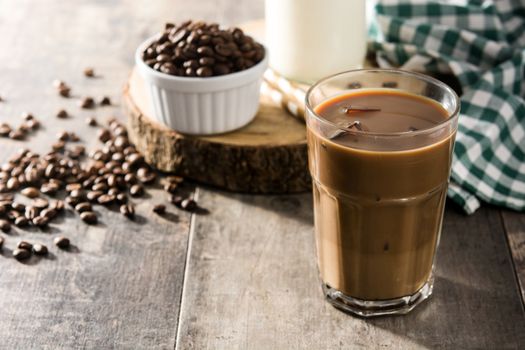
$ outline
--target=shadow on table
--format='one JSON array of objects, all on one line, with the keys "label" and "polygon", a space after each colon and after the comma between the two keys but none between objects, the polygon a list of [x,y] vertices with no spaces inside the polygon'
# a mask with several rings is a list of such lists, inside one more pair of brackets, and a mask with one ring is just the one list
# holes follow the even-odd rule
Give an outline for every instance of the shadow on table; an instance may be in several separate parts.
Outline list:
[{"label": "shadow on table", "polygon": [[508,317],[509,323],[513,316],[519,318],[517,310],[510,310],[504,305],[500,308],[495,309],[494,300],[498,298],[498,291],[494,290],[490,291],[476,289],[443,277],[437,276],[435,282],[434,295],[407,315],[390,317],[383,317],[366,320],[369,324],[383,329],[430,349],[442,348],[453,349],[497,349],[518,348],[524,339],[516,339],[518,328],[510,324],[500,322]]}]

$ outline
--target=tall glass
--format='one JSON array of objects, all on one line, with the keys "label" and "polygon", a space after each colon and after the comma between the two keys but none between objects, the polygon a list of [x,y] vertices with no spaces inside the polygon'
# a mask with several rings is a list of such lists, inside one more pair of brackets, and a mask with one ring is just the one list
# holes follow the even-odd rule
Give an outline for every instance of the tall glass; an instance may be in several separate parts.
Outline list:
[{"label": "tall glass", "polygon": [[[366,69],[346,72],[328,77],[318,82],[308,91],[306,100],[309,164],[313,185],[317,255],[323,290],[328,301],[338,308],[363,316],[407,313],[431,295],[433,286],[433,266],[440,235],[459,111],[459,99],[451,88],[439,81],[425,75],[398,70]],[[375,132],[340,124],[326,118],[317,112],[320,104],[346,94],[372,92],[385,91],[407,93],[440,107],[445,113],[443,120],[430,127],[396,132]],[[424,118],[428,111],[423,109],[418,111],[406,110],[407,114],[420,113]],[[344,133],[344,138],[335,137]]]}]

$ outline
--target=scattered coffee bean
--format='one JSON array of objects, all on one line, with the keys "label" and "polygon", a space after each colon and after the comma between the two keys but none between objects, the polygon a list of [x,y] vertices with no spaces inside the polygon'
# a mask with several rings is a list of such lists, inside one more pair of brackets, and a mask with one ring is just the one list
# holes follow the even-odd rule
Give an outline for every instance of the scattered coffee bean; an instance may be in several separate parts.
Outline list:
[{"label": "scattered coffee bean", "polygon": [[69,115],[66,110],[62,109],[58,111],[56,115],[57,118],[64,119],[68,117]]},{"label": "scattered coffee bean", "polygon": [[115,199],[115,196],[113,195],[108,194],[104,194],[99,197],[98,196],[97,202],[102,205],[108,205],[112,204]]},{"label": "scattered coffee bean", "polygon": [[23,203],[19,202],[14,202],[11,204],[11,208],[16,211],[20,212],[24,211],[26,207]]},{"label": "scattered coffee bean", "polygon": [[88,124],[90,126],[97,126],[97,120],[93,117],[90,117],[86,118],[86,124]]},{"label": "scattered coffee bean", "polygon": [[49,201],[46,199],[42,198],[38,198],[34,200],[33,199],[32,204],[33,206],[39,209],[44,209],[48,207],[49,205]]},{"label": "scattered coffee bean", "polygon": [[156,178],[156,174],[148,169],[148,168],[143,167],[137,170],[137,178],[143,183],[147,184],[153,182]]},{"label": "scattered coffee bean", "polygon": [[84,109],[90,109],[94,107],[95,105],[95,103],[92,97],[83,97],[79,103],[79,106]]},{"label": "scattered coffee bean", "polygon": [[19,130],[12,130],[9,134],[9,138],[13,139],[14,140],[22,140],[24,137],[25,136],[23,132]]},{"label": "scattered coffee bean", "polygon": [[93,202],[97,200],[98,198],[99,197],[104,194],[102,191],[89,191],[86,196],[88,200]]},{"label": "scattered coffee bean", "polygon": [[70,95],[71,89],[69,87],[66,86],[58,88],[58,92],[60,96],[68,98]]},{"label": "scattered coffee bean", "polygon": [[90,225],[93,225],[97,223],[97,216],[95,212],[89,211],[85,211],[80,214],[80,218],[86,223]]},{"label": "scattered coffee bean", "polygon": [[7,232],[11,231],[11,223],[10,225],[9,221],[0,219],[0,230],[2,230],[2,232],[9,233]]},{"label": "scattered coffee bean", "polygon": [[181,204],[184,199],[182,196],[175,195],[171,197],[171,201],[174,205],[178,206],[181,206]]},{"label": "scattered coffee bean", "polygon": [[141,196],[144,192],[144,188],[140,185],[138,184],[134,184],[136,185],[132,185],[130,189],[130,193],[133,197],[137,197]]},{"label": "scattered coffee bean", "polygon": [[161,215],[165,214],[166,210],[166,206],[162,204],[158,204],[153,207],[153,212],[154,212],[159,215]]},{"label": "scattered coffee bean", "polygon": [[34,254],[40,256],[47,255],[48,253],[48,249],[45,245],[37,243],[38,244],[34,244],[32,248]]},{"label": "scattered coffee bean", "polygon": [[178,187],[179,186],[175,183],[167,183],[165,184],[164,185],[164,190],[167,192],[172,194],[175,193]]},{"label": "scattered coffee bean", "polygon": [[89,77],[94,77],[95,75],[94,69],[90,67],[86,67],[88,68],[85,68],[83,72],[84,76]]},{"label": "scattered coffee bean", "polygon": [[109,141],[111,137],[111,134],[109,130],[105,129],[100,129],[97,134],[100,141],[105,142]]},{"label": "scattered coffee bean", "polygon": [[65,189],[68,192],[78,191],[82,190],[82,185],[79,183],[71,183],[67,185]]},{"label": "scattered coffee bean", "polygon": [[22,240],[17,244],[17,248],[21,249],[25,249],[30,251],[32,249],[33,245],[30,243],[26,241]]},{"label": "scattered coffee bean", "polygon": [[58,200],[51,203],[49,209],[53,209],[59,212],[63,210],[65,206],[63,201],[62,200]]},{"label": "scattered coffee bean", "polygon": [[32,220],[39,215],[39,209],[33,206],[28,206],[25,208],[25,212],[24,217],[28,220]]},{"label": "scattered coffee bean", "polygon": [[29,225],[29,220],[24,216],[20,216],[15,219],[15,225],[18,227],[25,227]]},{"label": "scattered coffee bean", "polygon": [[37,188],[33,187],[25,187],[21,192],[21,194],[29,198],[35,198],[39,196],[40,195],[40,191]]},{"label": "scattered coffee bean", "polygon": [[70,241],[68,238],[61,236],[54,238],[54,244],[58,247],[62,249],[65,249],[69,247],[70,245]]},{"label": "scattered coffee bean", "polygon": [[80,213],[88,211],[92,211],[92,207],[90,203],[88,202],[84,202],[80,203],[75,206],[75,210]]},{"label": "scattered coffee bean", "polygon": [[16,249],[13,250],[12,254],[15,259],[19,261],[25,260],[31,257],[31,253],[29,250],[16,248]]},{"label": "scattered coffee bean", "polygon": [[192,211],[196,209],[197,208],[197,204],[194,200],[190,198],[187,198],[181,201],[183,202],[180,203],[180,207],[185,210],[190,211]]},{"label": "scattered coffee bean", "polygon": [[122,214],[128,218],[133,219],[135,216],[135,210],[133,205],[129,203],[128,204],[124,204],[120,206],[120,210],[121,214]]},{"label": "scattered coffee bean", "polygon": [[99,104],[102,106],[106,106],[111,105],[111,100],[108,96],[104,96],[100,99]]},{"label": "scattered coffee bean", "polygon": [[1,123],[0,126],[0,136],[5,137],[9,136],[12,130],[10,126],[6,123]]},{"label": "scattered coffee bean", "polygon": [[49,219],[46,217],[41,216],[37,216],[31,221],[34,223],[32,224],[41,228],[43,228],[47,226],[49,222]]},{"label": "scattered coffee bean", "polygon": [[51,220],[58,214],[58,210],[54,208],[47,208],[43,210],[42,210],[40,214],[40,216],[47,218],[45,219]]}]

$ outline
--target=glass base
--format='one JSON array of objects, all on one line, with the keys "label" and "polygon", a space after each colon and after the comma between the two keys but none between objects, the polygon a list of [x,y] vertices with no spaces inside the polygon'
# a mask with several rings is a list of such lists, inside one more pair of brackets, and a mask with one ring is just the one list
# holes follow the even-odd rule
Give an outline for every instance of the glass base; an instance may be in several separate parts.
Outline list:
[{"label": "glass base", "polygon": [[322,285],[323,291],[328,302],[340,310],[363,317],[370,317],[386,315],[395,315],[406,314],[412,310],[418,305],[425,300],[432,294],[434,280],[432,276],[417,292],[412,295],[393,299],[383,300],[363,300],[348,296],[326,284]]}]

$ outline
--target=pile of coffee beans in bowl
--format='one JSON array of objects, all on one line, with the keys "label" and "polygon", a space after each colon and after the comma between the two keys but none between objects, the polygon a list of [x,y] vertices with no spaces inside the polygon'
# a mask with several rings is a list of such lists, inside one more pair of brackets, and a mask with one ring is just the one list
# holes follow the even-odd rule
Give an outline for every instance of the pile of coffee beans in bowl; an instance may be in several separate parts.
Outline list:
[{"label": "pile of coffee beans in bowl", "polygon": [[265,54],[264,47],[238,28],[223,29],[216,23],[208,24],[201,21],[195,22],[187,21],[178,25],[167,23],[164,30],[149,45],[142,53],[142,59],[150,67],[160,72],[176,76],[195,77],[205,77],[218,76],[245,70],[255,65],[263,59]]}]

